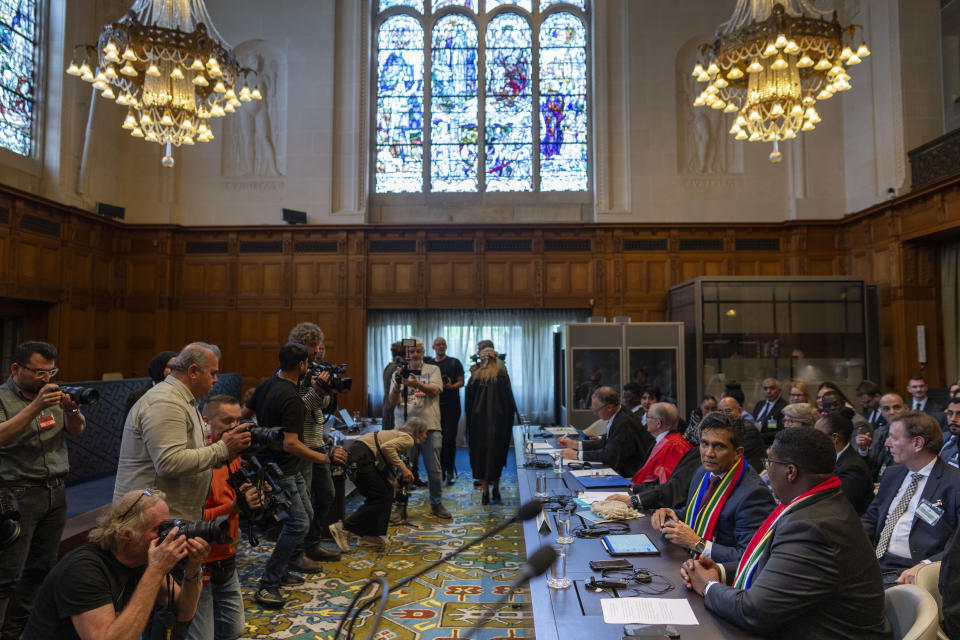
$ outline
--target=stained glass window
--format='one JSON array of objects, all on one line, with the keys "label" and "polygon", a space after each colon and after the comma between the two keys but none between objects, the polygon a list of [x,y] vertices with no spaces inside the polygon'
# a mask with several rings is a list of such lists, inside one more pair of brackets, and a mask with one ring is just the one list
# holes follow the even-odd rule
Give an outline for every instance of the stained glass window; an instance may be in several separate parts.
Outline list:
[{"label": "stained glass window", "polygon": [[587,189],[587,132],[588,128],[587,113],[586,38],[584,26],[579,19],[568,13],[557,13],[549,16],[540,27],[539,41],[540,47],[540,190],[545,191],[582,191]]},{"label": "stained glass window", "polygon": [[485,111],[486,191],[529,191],[533,187],[532,154],[532,31],[527,21],[519,15],[507,13],[497,16],[488,26],[486,37],[486,107]]},{"label": "stained glass window", "polygon": [[436,12],[449,6],[463,7],[472,11],[476,11],[476,4],[479,0],[433,0],[432,5],[432,10]]},{"label": "stained glass window", "polygon": [[36,25],[37,5],[36,0],[0,0],[0,146],[21,155],[28,156],[32,153],[33,122],[35,106]]},{"label": "stained glass window", "polygon": [[[587,1],[578,0],[379,0],[380,10],[393,9],[396,15],[378,18],[375,185],[375,193],[462,193],[588,191],[589,187]],[[395,7],[412,8],[429,14],[416,16],[396,12]],[[437,19],[429,15],[444,11]]]},{"label": "stained glass window", "polygon": [[507,5],[513,5],[518,6],[528,11],[528,12],[532,10],[532,0],[486,0],[486,8],[488,12],[500,6]]},{"label": "stained glass window", "polygon": [[561,4],[565,4],[572,5],[582,10],[585,10],[585,0],[540,0],[540,10],[542,11],[554,5]]},{"label": "stained glass window", "polygon": [[423,14],[424,0],[380,0],[379,5],[379,10],[381,12],[394,7],[410,7]]},{"label": "stained glass window", "polygon": [[398,15],[389,19],[381,26],[378,41],[378,86],[376,143],[377,147],[376,174],[377,191],[417,192],[422,190],[423,134],[423,31],[419,22],[410,16]]},{"label": "stained glass window", "polygon": [[431,191],[474,191],[478,190],[477,171],[478,156],[477,151],[477,50],[478,40],[477,29],[471,19],[455,14],[442,18],[434,27],[432,37],[432,100],[430,156],[431,160]]}]

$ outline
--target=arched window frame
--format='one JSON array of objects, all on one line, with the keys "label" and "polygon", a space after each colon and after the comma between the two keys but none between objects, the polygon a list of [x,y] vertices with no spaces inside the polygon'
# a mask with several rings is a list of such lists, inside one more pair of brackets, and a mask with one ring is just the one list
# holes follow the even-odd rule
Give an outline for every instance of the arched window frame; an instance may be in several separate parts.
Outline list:
[{"label": "arched window frame", "polygon": [[[369,153],[370,179],[370,194],[375,203],[387,205],[426,205],[442,203],[446,205],[529,205],[561,203],[593,203],[594,153],[593,116],[595,108],[592,89],[592,35],[590,25],[590,2],[586,2],[586,10],[565,2],[552,5],[543,11],[539,11],[539,0],[534,0],[534,12],[530,13],[516,5],[504,5],[487,12],[484,0],[477,0],[477,12],[451,5],[432,13],[431,0],[425,0],[423,15],[411,7],[392,7],[380,13],[378,0],[371,0],[373,4],[371,70],[371,114],[372,131]],[[540,191],[540,29],[546,18],[557,13],[570,13],[583,24],[586,41],[587,127],[587,189],[582,191]],[[453,13],[459,14],[474,22],[478,31],[477,73],[478,79],[478,190],[470,192],[431,192],[430,164],[432,100],[432,62],[431,49],[433,28],[439,20]],[[506,12],[521,16],[531,26],[532,38],[531,90],[532,106],[532,163],[533,183],[531,191],[509,191],[489,192],[485,190],[486,146],[485,133],[486,39],[487,27],[496,17]],[[422,190],[415,193],[376,192],[376,137],[378,78],[377,46],[380,27],[390,18],[400,14],[410,16],[420,22],[423,29],[424,48],[423,101],[423,147]]]}]

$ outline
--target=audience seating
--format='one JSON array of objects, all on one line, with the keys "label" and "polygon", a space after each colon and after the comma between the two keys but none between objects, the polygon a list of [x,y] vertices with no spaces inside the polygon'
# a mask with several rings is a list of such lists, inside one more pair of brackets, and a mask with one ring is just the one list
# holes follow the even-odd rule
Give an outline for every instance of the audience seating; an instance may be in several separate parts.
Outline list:
[{"label": "audience seating", "polygon": [[943,614],[942,607],[942,597],[939,588],[939,578],[941,562],[937,561],[929,564],[921,568],[917,574],[916,579],[916,585],[928,592],[933,597],[937,604],[938,610],[938,623],[940,627],[937,638],[940,640],[950,640],[942,629]]},{"label": "audience seating", "polygon": [[885,608],[887,617],[892,627],[894,640],[937,640],[939,627],[938,610],[937,604],[933,597],[923,589],[915,585],[898,585],[885,590]]}]

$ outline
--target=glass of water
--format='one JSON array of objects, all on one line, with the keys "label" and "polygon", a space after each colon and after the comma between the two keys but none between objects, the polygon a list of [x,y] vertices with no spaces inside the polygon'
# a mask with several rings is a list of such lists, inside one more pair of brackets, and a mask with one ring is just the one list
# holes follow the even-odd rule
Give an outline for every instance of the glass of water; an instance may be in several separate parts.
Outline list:
[{"label": "glass of water", "polygon": [[561,509],[557,514],[557,518],[558,536],[556,540],[557,544],[566,545],[574,543],[574,538],[571,533],[571,512],[566,509]]},{"label": "glass of water", "polygon": [[549,495],[547,489],[547,478],[545,472],[539,471],[536,475],[536,491],[535,496],[538,498],[547,498]]},{"label": "glass of water", "polygon": [[558,551],[558,555],[556,560],[550,571],[550,576],[547,580],[547,587],[554,589],[564,589],[568,588],[572,585],[572,581],[566,575],[566,545],[561,545]]}]

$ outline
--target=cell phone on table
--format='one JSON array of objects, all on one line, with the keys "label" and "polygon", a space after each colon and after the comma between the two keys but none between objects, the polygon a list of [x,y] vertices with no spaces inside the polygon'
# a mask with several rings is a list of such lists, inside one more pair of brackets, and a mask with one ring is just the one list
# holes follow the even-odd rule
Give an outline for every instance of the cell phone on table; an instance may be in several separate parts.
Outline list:
[{"label": "cell phone on table", "polygon": [[595,571],[611,571],[620,570],[624,571],[633,569],[632,563],[628,560],[624,559],[606,559],[602,560],[590,560],[589,563],[590,568]]},{"label": "cell phone on table", "polygon": [[673,640],[682,638],[674,625],[636,624],[628,624],[624,626],[624,634],[620,640],[633,640],[668,639]]}]

